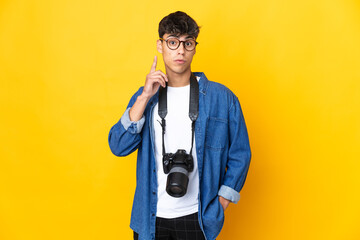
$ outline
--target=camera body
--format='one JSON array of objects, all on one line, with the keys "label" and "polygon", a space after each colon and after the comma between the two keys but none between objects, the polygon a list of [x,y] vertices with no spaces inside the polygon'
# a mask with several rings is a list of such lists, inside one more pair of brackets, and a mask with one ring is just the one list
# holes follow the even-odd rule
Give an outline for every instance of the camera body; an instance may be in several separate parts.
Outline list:
[{"label": "camera body", "polygon": [[167,174],[168,174],[173,167],[182,167],[188,171],[189,172],[191,172],[193,169],[194,168],[193,159],[192,155],[186,153],[186,151],[182,149],[179,149],[175,154],[171,153],[168,153],[163,156],[163,165],[164,173]]},{"label": "camera body", "polygon": [[163,155],[163,169],[165,174],[168,174],[166,190],[168,194],[174,197],[181,197],[185,195],[187,190],[188,180],[189,182],[188,176],[189,172],[193,171],[194,165],[193,157],[191,154],[187,154],[185,150],[179,148],[175,154],[171,153],[166,153],[168,154]]}]

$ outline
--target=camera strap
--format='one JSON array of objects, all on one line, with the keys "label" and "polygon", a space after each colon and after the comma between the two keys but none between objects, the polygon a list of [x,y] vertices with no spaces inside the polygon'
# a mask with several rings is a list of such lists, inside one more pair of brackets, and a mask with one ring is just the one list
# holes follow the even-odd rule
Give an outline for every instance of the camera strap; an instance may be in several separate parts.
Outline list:
[{"label": "camera strap", "polygon": [[[192,140],[190,154],[191,155],[192,153],[194,137],[195,126],[195,122],[199,114],[199,87],[198,82],[194,74],[192,73],[191,72],[190,81],[190,89],[189,112],[189,118],[191,119],[192,123]],[[161,85],[160,87],[159,94],[158,113],[161,118],[162,134],[162,152],[164,156],[166,152],[165,149],[164,138],[165,132],[166,122],[165,118],[167,114],[167,84],[166,82],[166,86],[164,89]]]}]

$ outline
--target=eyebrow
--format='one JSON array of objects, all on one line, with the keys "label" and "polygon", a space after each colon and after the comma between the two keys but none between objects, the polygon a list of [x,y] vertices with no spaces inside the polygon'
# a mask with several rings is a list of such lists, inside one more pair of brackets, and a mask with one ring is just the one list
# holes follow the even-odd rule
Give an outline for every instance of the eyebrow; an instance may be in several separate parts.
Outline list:
[{"label": "eyebrow", "polygon": [[[174,37],[179,38],[179,36],[172,34],[173,35],[169,35],[168,38],[170,37]],[[190,39],[188,38],[193,39],[194,39],[194,37],[190,35],[185,38],[186,39]]]}]

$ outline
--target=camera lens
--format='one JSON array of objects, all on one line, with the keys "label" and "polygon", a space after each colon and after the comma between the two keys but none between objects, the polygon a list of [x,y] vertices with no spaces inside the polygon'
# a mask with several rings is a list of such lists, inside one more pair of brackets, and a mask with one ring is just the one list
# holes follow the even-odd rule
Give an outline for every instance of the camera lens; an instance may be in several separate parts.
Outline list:
[{"label": "camera lens", "polygon": [[167,179],[167,183],[166,190],[169,195],[175,197],[181,197],[185,195],[187,190],[188,180],[189,182],[188,175],[188,171],[182,167],[173,167],[170,172]]}]

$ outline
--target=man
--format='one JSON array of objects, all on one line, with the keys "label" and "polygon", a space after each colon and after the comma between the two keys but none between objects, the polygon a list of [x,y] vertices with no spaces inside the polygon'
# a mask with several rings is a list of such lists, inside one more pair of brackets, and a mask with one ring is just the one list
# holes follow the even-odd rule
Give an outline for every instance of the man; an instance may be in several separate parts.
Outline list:
[{"label": "man", "polygon": [[191,72],[191,63],[196,50],[199,28],[195,21],[184,12],[177,11],[163,18],[159,24],[159,40],[157,40],[157,51],[163,55],[166,73],[156,69],[157,60],[155,56],[150,72],[146,77],[145,85],[134,94],[120,120],[111,128],[108,139],[111,152],[117,156],[126,156],[137,149],[137,184],[134,199],[130,226],[134,233],[134,239],[146,240],[151,239],[215,239],[221,231],[224,220],[224,212],[230,202],[236,203],[240,197],[239,193],[245,182],[250,162],[251,154],[246,126],[238,98],[225,86],[208,80],[203,72]]}]

